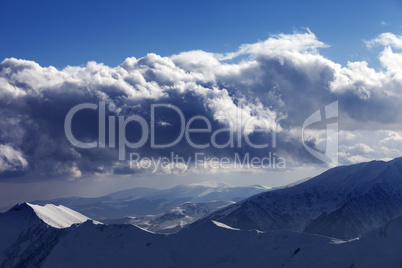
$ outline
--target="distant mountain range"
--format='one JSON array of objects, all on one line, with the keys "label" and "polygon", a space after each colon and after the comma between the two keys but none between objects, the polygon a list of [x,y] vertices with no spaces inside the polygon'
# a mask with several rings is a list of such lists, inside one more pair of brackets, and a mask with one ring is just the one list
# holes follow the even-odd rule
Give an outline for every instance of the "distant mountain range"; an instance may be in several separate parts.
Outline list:
[{"label": "distant mountain range", "polygon": [[232,201],[236,202],[256,194],[270,190],[271,188],[259,185],[244,187],[235,187],[225,184],[221,184],[216,186],[208,185],[179,185],[169,189],[135,188],[114,193],[102,197],[94,198],[85,198],[77,197],[63,198],[51,200],[36,200],[29,203],[42,205],[49,204],[62,205],[70,208],[96,220],[113,219],[117,219],[127,217],[138,217],[148,215],[154,215],[166,212],[179,206],[187,202],[196,203],[207,203],[213,201]]},{"label": "distant mountain range", "polygon": [[150,215],[138,217],[127,217],[120,219],[106,219],[101,222],[108,224],[131,224],[156,233],[174,233],[180,231],[184,227],[208,215],[217,210],[234,203],[233,201],[213,201],[206,203],[185,203],[166,212],[155,215]]},{"label": "distant mountain range", "polygon": [[172,233],[180,231],[184,226],[202,218],[219,209],[256,194],[273,189],[265,186],[256,185],[245,187],[235,187],[227,184],[205,183],[203,184],[183,185],[179,185],[169,189],[135,188],[116,192],[102,197],[92,198],[73,197],[50,200],[37,200],[29,203],[41,205],[52,204],[66,206],[91,218],[107,223],[132,224],[151,231],[161,233]]}]

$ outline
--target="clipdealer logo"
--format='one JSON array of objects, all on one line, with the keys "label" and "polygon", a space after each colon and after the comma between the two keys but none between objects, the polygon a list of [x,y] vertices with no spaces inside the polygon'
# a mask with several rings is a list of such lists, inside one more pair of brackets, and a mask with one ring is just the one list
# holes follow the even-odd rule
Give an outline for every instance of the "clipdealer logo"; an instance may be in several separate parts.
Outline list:
[{"label": "clipdealer logo", "polygon": [[[193,116],[186,121],[184,114],[178,107],[170,104],[150,104],[150,124],[142,117],[135,114],[127,116],[119,115],[121,110],[116,108],[113,103],[106,108],[105,101],[98,104],[90,103],[84,103],[74,106],[66,115],[64,126],[66,137],[73,146],[84,149],[95,148],[118,148],[118,160],[126,160],[127,149],[138,149],[148,144],[151,149],[161,149],[172,148],[184,139],[190,147],[194,149],[194,157],[187,157],[176,155],[172,152],[172,157],[141,157],[138,152],[130,153],[130,167],[145,169],[152,168],[154,173],[159,168],[168,168],[173,165],[181,170],[187,170],[192,162],[196,167],[208,165],[212,168],[235,168],[239,166],[243,168],[286,168],[285,159],[270,151],[266,157],[251,157],[249,152],[241,154],[235,152],[231,159],[226,157],[220,158],[207,156],[202,153],[196,152],[197,149],[203,149],[212,147],[217,149],[232,148],[240,148],[245,145],[252,149],[277,148],[277,127],[280,121],[287,118],[283,116],[278,118],[262,119],[249,116],[243,123],[241,114],[235,117],[227,115],[220,115],[219,119],[224,122],[225,127],[213,131],[211,123],[207,117],[200,115]],[[338,102],[336,101],[315,112],[306,119],[302,127],[302,142],[306,150],[312,155],[323,162],[332,165],[338,165],[338,123],[327,124],[326,149],[324,153],[315,150],[306,145],[304,132],[307,127],[315,123],[338,117]],[[72,124],[73,120],[77,113],[84,110],[98,110],[98,140],[87,142],[80,141],[73,135]],[[160,108],[169,109],[177,115],[180,123],[178,135],[171,141],[164,144],[156,143],[155,112]],[[271,143],[255,144],[249,139],[249,133],[270,132],[271,136]],[[126,136],[126,128],[131,123],[137,123],[142,130],[138,131],[140,137],[136,142],[130,142]],[[202,144],[196,143],[190,135],[204,133],[210,136],[209,142]],[[224,132],[228,133],[229,137],[226,143],[218,143],[217,135]],[[192,125],[197,121],[203,122],[206,127],[196,128]],[[254,124],[257,119],[259,123],[259,127],[255,129]],[[107,112],[113,112],[113,115],[106,116]]]},{"label": "clipdealer logo", "polygon": [[315,150],[306,145],[304,133],[306,128],[311,125],[315,123],[327,120],[338,117],[338,100],[327,105],[322,109],[316,111],[305,120],[302,127],[302,138],[303,144],[306,150],[312,155],[319,160],[331,166],[338,166],[338,122],[326,124],[326,148],[324,153]]},{"label": "clipdealer logo", "polygon": [[[220,115],[220,119],[226,122],[227,127],[213,131],[211,123],[207,117],[200,115],[193,116],[187,121],[182,111],[176,106],[169,104],[152,104],[150,113],[151,117],[149,126],[145,119],[138,115],[122,116],[124,115],[117,115],[108,116],[108,130],[106,130],[106,106],[105,102],[100,102],[99,105],[90,103],[85,103],[77,105],[70,110],[66,116],[64,126],[66,136],[70,143],[76,147],[85,149],[98,147],[101,148],[107,147],[114,148],[117,146],[119,153],[119,160],[125,160],[127,148],[136,149],[140,148],[150,141],[150,148],[155,149],[161,149],[170,148],[176,145],[184,138],[188,145],[195,149],[204,149],[210,147],[219,149],[226,148],[241,148],[244,142],[253,149],[259,149],[271,147],[276,148],[276,128],[278,121],[284,119],[284,117],[269,119],[257,119],[253,117],[247,118],[243,125],[241,115],[236,118],[239,122],[235,123],[232,117],[228,115]],[[158,108],[165,108],[170,109],[175,112],[180,119],[180,130],[178,135],[172,142],[165,144],[157,144],[155,141],[156,134],[155,123],[155,113]],[[72,122],[74,117],[78,112],[86,109],[93,110],[98,110],[98,141],[86,142],[79,141],[73,134],[72,127]],[[248,134],[250,131],[255,132],[265,132],[270,131],[272,134],[272,143],[256,144],[251,141]],[[128,141],[126,135],[126,130],[128,123],[137,122],[141,128],[141,138],[135,142]],[[194,133],[210,133],[210,142],[203,144],[196,144],[190,136]],[[229,138],[227,142],[223,144],[219,144],[217,140],[217,135],[223,132],[229,133]],[[192,126],[195,121],[201,121],[205,123],[206,128],[194,128]],[[253,128],[253,123],[258,120],[264,124],[264,128]],[[114,112],[115,106],[109,104],[109,110]],[[108,132],[108,143],[106,143],[106,132]],[[119,143],[116,146],[116,137]],[[116,135],[116,123],[118,131]]]}]

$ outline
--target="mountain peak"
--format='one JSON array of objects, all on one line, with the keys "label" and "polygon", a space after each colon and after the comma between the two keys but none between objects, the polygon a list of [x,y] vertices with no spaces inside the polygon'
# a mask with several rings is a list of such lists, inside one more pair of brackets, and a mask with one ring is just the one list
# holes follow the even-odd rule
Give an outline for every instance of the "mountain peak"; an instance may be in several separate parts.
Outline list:
[{"label": "mountain peak", "polygon": [[[25,202],[16,205],[10,209],[7,213],[17,213],[30,214],[30,216],[25,215],[24,217],[26,220],[28,216],[31,221],[33,216],[34,217],[39,219],[48,225],[52,227],[60,229],[70,227],[72,224],[81,223],[91,219],[79,213],[64,206],[60,205],[47,204],[43,206],[29,203]],[[98,221],[94,223],[99,223]]]}]

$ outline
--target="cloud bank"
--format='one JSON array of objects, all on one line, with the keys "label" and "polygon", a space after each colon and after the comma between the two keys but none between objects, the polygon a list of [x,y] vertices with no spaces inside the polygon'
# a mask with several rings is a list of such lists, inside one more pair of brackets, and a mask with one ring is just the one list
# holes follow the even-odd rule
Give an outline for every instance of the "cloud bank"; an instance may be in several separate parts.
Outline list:
[{"label": "cloud bank", "polygon": [[[149,123],[154,118],[155,142],[168,143],[177,137],[180,119],[174,109],[162,108],[151,118],[151,106],[157,104],[169,104],[179,108],[187,121],[194,116],[203,116],[210,122],[212,130],[233,128],[237,141],[242,142],[243,146],[224,146],[229,139],[229,131],[223,131],[213,137],[222,148],[210,147],[196,149],[183,139],[172,148],[153,149],[148,141],[140,148],[128,149],[127,153],[134,152],[144,156],[168,156],[173,152],[178,155],[191,157],[196,152],[201,152],[208,156],[224,156],[232,159],[235,152],[240,155],[265,156],[270,152],[284,157],[290,167],[320,163],[304,149],[301,138],[301,126],[310,115],[327,104],[338,101],[339,105],[340,150],[339,154],[341,165],[372,159],[381,159],[400,156],[402,149],[401,109],[402,105],[402,37],[389,33],[384,33],[366,42],[368,47],[379,46],[384,47],[379,56],[383,69],[379,70],[371,69],[366,61],[348,62],[347,66],[340,65],[321,55],[319,51],[328,47],[309,30],[300,33],[272,35],[265,41],[243,45],[236,51],[225,54],[218,54],[198,50],[185,52],[167,57],[149,54],[142,58],[127,58],[120,66],[112,67],[91,61],[84,66],[68,66],[61,70],[51,67],[43,67],[32,61],[10,58],[3,60],[0,66],[0,180],[12,180],[76,179],[86,175],[115,174],[130,174],[144,172],[129,167],[127,161],[119,161],[118,150],[107,145],[103,148],[81,149],[71,144],[65,136],[64,121],[69,110],[80,103],[106,104],[106,116],[124,116],[139,115]],[[73,135],[81,141],[91,142],[99,140],[99,123],[97,110],[87,110],[78,112],[72,121]],[[318,150],[323,148],[326,126],[317,124],[310,129],[311,136],[307,142],[309,146]],[[211,133],[195,133],[190,139],[197,145],[208,144],[211,139]],[[138,124],[127,125],[125,135],[136,142],[140,137]],[[257,144],[269,143],[268,148],[260,149],[247,146],[246,138]],[[206,128],[205,122],[195,119],[193,128]],[[160,172],[175,172],[167,168]],[[277,146],[272,146],[274,137]],[[240,132],[248,134],[243,137]]]}]

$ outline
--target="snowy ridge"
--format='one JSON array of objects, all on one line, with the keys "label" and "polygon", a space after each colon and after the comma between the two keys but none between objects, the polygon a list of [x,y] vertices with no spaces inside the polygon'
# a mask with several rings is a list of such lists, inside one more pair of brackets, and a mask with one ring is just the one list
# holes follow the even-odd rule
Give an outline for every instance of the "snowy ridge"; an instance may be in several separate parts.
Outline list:
[{"label": "snowy ridge", "polygon": [[271,188],[262,186],[234,187],[226,184],[206,183],[208,184],[179,185],[169,189],[165,189],[135,188],[113,193],[102,197],[94,198],[82,198],[78,197],[64,198],[52,200],[38,200],[29,203],[41,205],[51,204],[60,205],[70,208],[91,218],[101,221],[105,219],[121,219],[125,217],[140,217],[148,215],[155,215],[166,212],[179,206],[187,202],[194,203],[206,203],[214,201],[230,201],[237,202],[253,195],[263,192],[271,190]]},{"label": "snowy ridge", "polygon": [[[81,223],[91,219],[81,214],[62,205],[56,206],[52,204],[48,204],[44,206],[37,205],[25,203],[32,208],[37,216],[47,224],[55,228],[69,228],[72,224]],[[94,221],[95,224],[101,224],[100,222]]]},{"label": "snowy ridge", "polygon": [[213,223],[217,226],[223,228],[231,230],[239,231],[241,230],[237,228],[233,228],[227,225],[216,221],[212,221],[212,223]]}]

